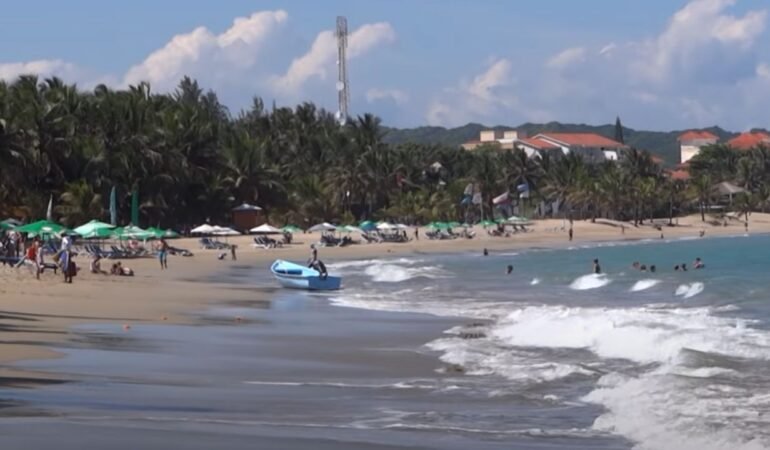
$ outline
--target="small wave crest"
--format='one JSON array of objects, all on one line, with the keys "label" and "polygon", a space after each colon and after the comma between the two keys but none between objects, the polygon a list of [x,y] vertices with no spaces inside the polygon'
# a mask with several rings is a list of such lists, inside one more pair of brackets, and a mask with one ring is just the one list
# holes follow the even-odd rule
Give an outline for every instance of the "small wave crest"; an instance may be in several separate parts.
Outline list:
[{"label": "small wave crest", "polygon": [[541,283],[541,282],[540,278],[533,278],[530,283],[530,285],[537,285]]},{"label": "small wave crest", "polygon": [[438,267],[431,266],[409,267],[405,267],[394,264],[377,264],[367,267],[363,272],[370,277],[375,282],[392,283],[400,282],[420,277],[427,278],[440,278],[445,276],[443,270]]},{"label": "small wave crest", "polygon": [[630,292],[636,292],[646,290],[651,288],[660,283],[661,280],[653,279],[644,279],[638,281],[630,288]]},{"label": "small wave crest", "polygon": [[587,274],[589,275],[584,275],[577,278],[569,285],[570,289],[577,290],[587,290],[599,288],[605,286],[611,282],[611,281],[606,275],[602,274]]},{"label": "small wave crest", "polygon": [[693,297],[701,293],[705,288],[704,284],[701,282],[696,282],[689,284],[683,284],[677,287],[675,294],[676,296],[680,296],[685,299]]}]

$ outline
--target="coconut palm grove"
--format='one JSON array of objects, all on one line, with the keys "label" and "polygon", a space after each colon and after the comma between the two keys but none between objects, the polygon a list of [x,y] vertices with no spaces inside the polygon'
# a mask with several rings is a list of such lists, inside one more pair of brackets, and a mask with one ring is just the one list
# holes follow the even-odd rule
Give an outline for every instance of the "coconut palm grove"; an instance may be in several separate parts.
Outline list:
[{"label": "coconut palm grove", "polygon": [[[228,221],[231,208],[247,201],[263,208],[271,223],[351,222],[368,219],[388,219],[421,224],[436,220],[476,221],[496,217],[492,198],[511,191],[517,213],[531,217],[605,218],[640,221],[700,211],[704,218],[716,194],[712,186],[726,180],[747,189],[734,198],[730,207],[741,214],[765,207],[770,197],[770,150],[761,146],[741,153],[722,145],[706,146],[690,163],[690,179],[673,178],[652,155],[656,149],[628,149],[617,162],[587,163],[579,155],[530,157],[520,150],[501,150],[487,145],[470,152],[456,146],[384,142],[385,130],[377,117],[364,113],[341,126],[332,113],[305,102],[293,108],[269,106],[256,96],[248,109],[234,113],[219,102],[216,93],[202,89],[194,79],[183,78],[174,92],[160,95],[143,83],[121,91],[101,85],[89,92],[56,78],[44,79],[25,75],[12,82],[0,82],[0,216],[33,220],[44,216],[51,197],[58,221],[71,226],[96,218],[106,218],[109,192],[116,188],[119,222],[129,223],[132,192],[138,192],[141,225],[179,228],[206,221]],[[469,184],[477,200],[467,202]],[[529,195],[517,197],[523,186]]]}]

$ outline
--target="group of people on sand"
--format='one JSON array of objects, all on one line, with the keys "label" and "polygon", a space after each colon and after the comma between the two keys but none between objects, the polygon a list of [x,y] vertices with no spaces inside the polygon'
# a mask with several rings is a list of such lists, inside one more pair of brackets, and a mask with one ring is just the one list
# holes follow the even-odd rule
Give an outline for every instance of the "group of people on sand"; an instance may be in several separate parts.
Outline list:
[{"label": "group of people on sand", "polygon": [[72,283],[73,279],[77,274],[78,268],[72,257],[71,240],[67,235],[62,238],[60,249],[55,252],[52,258],[54,262],[47,264],[44,257],[45,253],[39,237],[35,237],[27,246],[23,253],[14,265],[15,269],[23,266],[27,266],[32,268],[38,281],[45,269],[52,269],[56,271],[61,268],[65,283]]},{"label": "group of people on sand", "polygon": [[112,264],[109,272],[105,271],[101,269],[101,256],[97,256],[90,262],[90,272],[94,274],[108,275],[125,276],[134,276],[134,271],[130,268],[122,265],[120,261],[115,262]]}]

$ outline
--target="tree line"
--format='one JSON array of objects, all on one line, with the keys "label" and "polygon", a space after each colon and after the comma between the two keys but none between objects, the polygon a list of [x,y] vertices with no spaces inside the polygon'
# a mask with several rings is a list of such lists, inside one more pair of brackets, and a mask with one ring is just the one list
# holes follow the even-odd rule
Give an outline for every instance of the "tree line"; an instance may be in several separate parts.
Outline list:
[{"label": "tree line", "polygon": [[[442,220],[478,219],[482,206],[488,219],[494,211],[491,198],[526,184],[531,195],[517,206],[521,215],[541,214],[594,219],[600,217],[641,221],[705,207],[713,196],[704,186],[723,180],[735,180],[758,194],[747,196],[744,206],[764,206],[768,197],[770,153],[763,148],[741,155],[717,145],[693,159],[691,184],[670,179],[646,151],[630,149],[621,161],[592,165],[573,154],[528,158],[523,151],[505,151],[486,146],[471,152],[452,146],[424,144],[386,144],[380,119],[368,113],[340,125],[332,113],[307,102],[294,107],[266,107],[261,99],[254,98],[250,107],[233,115],[211,91],[206,92],[191,78],[183,78],[174,92],[160,95],[144,83],[120,91],[101,85],[88,92],[55,78],[23,76],[12,82],[0,82],[0,216],[33,220],[44,216],[50,198],[54,199],[56,219],[70,226],[107,217],[109,191],[116,187],[119,222],[128,223],[131,192],[137,190],[140,200],[140,226],[179,227],[207,222],[228,223],[231,208],[246,201],[264,207],[271,223],[306,225],[322,221],[349,223],[365,219],[388,219],[414,223]],[[469,183],[481,192],[482,205],[461,203]]]}]

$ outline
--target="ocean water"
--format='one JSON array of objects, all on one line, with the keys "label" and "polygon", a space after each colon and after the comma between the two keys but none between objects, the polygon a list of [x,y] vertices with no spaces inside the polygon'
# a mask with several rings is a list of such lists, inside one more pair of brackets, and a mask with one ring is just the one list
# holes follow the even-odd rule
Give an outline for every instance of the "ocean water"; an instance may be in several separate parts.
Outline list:
[{"label": "ocean water", "polygon": [[[406,311],[465,318],[479,322],[452,328],[427,344],[441,360],[462,369],[468,378],[485,379],[488,397],[508,396],[513,407],[517,394],[543,403],[527,406],[530,427],[547,432],[569,428],[576,437],[592,435],[621,436],[639,449],[770,449],[770,236],[728,238],[587,245],[563,250],[544,250],[470,255],[343,263],[331,266],[345,275],[348,289],[331,299],[334,305],[388,311]],[[655,274],[632,269],[634,261],[657,267]],[[592,259],[599,258],[603,274],[591,275]],[[707,266],[701,270],[692,270],[694,258],[701,257]],[[687,263],[688,272],[674,272],[674,265]],[[515,267],[511,276],[504,273],[508,263]]]},{"label": "ocean water", "polygon": [[[246,289],[243,301],[195,315],[192,326],[137,326],[127,333],[112,325],[78,327],[59,360],[23,363],[27,368],[64,373],[76,381],[29,390],[1,389],[0,428],[0,448],[231,448],[632,449],[770,449],[770,276],[770,236],[596,244],[571,248],[450,255],[433,255],[327,263],[331,272],[344,276],[344,290],[325,296],[277,289],[263,268],[237,267],[224,279],[269,292],[270,302],[252,301]],[[706,269],[674,272],[673,265],[685,263],[691,268],[696,257],[704,259]],[[637,271],[630,266],[634,261],[658,267],[655,273]],[[592,259],[599,258],[604,274],[591,275]]]}]

